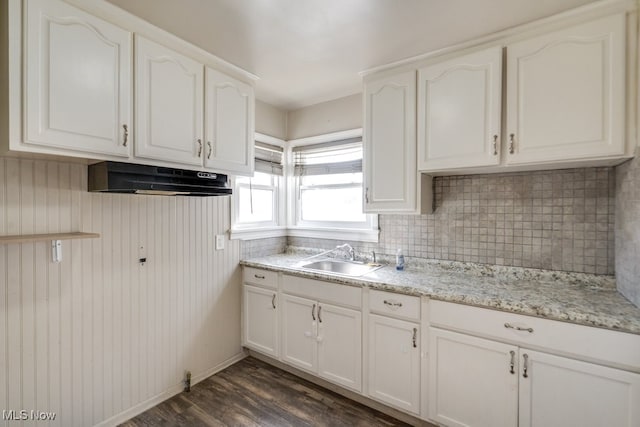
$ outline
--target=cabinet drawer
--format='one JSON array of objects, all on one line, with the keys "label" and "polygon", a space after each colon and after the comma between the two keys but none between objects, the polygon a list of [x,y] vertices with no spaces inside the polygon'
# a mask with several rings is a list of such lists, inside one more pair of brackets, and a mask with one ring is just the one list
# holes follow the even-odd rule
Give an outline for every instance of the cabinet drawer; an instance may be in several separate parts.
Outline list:
[{"label": "cabinet drawer", "polygon": [[243,274],[243,279],[244,283],[252,284],[270,288],[277,288],[278,272],[269,271],[248,267],[244,267]]},{"label": "cabinet drawer", "polygon": [[420,297],[406,295],[374,290],[370,291],[370,311],[389,316],[416,320],[420,320]]},{"label": "cabinet drawer", "polygon": [[590,361],[604,363],[616,367],[640,371],[640,335],[626,333],[546,319],[439,301],[431,301],[429,308],[430,325],[469,333],[480,336],[511,343],[528,348],[545,350]]},{"label": "cabinet drawer", "polygon": [[362,293],[361,288],[316,280],[286,275],[283,275],[282,290],[287,293],[300,296],[307,298],[314,299],[320,302],[326,302],[338,305],[361,309],[361,299]]}]

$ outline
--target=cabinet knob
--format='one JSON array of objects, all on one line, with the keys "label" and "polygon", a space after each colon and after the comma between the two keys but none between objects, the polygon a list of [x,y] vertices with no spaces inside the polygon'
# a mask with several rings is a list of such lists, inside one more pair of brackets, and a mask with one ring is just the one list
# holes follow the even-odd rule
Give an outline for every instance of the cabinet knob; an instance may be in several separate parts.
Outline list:
[{"label": "cabinet knob", "polygon": [[528,378],[528,360],[529,356],[525,353],[524,355],[523,353],[523,378]]},{"label": "cabinet knob", "polygon": [[212,154],[213,149],[212,146],[211,142],[209,140],[207,143],[209,151],[208,152],[207,159],[210,159]]},{"label": "cabinet knob", "polygon": [[126,147],[128,142],[128,137],[129,133],[128,130],[128,126],[125,124],[122,125],[123,129],[123,146]]},{"label": "cabinet knob", "polygon": [[275,309],[276,309],[275,298],[276,300],[276,294],[273,294],[272,299],[272,308]]},{"label": "cabinet knob", "polygon": [[198,151],[197,157],[199,157],[200,159],[202,152],[202,140],[200,139],[197,140],[199,146]]},{"label": "cabinet knob", "polygon": [[318,305],[318,310],[317,315],[318,313],[318,319],[319,323],[322,323],[321,312],[322,305]]},{"label": "cabinet knob", "polygon": [[311,313],[313,321],[317,320],[316,319],[315,314],[316,304],[313,304]]},{"label": "cabinet knob", "polygon": [[417,328],[413,328],[412,342],[413,348],[417,348]]},{"label": "cabinet knob", "polygon": [[369,202],[368,191],[368,186],[365,190],[365,201],[368,205]]},{"label": "cabinet knob", "polygon": [[515,374],[515,351],[511,350],[513,351],[510,351],[510,371],[508,371],[512,374]]},{"label": "cabinet knob", "polygon": [[493,155],[498,155],[497,143],[498,139],[498,135],[497,134],[493,136]]},{"label": "cabinet knob", "polygon": [[511,133],[510,135],[509,148],[509,154],[514,154],[514,142],[515,134]]}]

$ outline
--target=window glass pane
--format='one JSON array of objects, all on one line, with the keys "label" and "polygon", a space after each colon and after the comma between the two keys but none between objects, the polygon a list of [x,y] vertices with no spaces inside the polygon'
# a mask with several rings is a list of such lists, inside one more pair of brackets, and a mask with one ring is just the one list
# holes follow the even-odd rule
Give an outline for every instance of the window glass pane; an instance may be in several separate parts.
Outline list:
[{"label": "window glass pane", "polygon": [[301,190],[300,198],[301,208],[301,219],[304,221],[335,221],[362,222],[366,221],[366,217],[362,210],[362,189],[359,187],[333,189],[317,188]]},{"label": "window glass pane", "polygon": [[253,177],[237,177],[236,179],[237,183],[245,184],[249,185],[250,181],[252,185],[262,185],[273,186],[274,175],[266,173],[259,172],[255,172]]},{"label": "window glass pane", "polygon": [[[239,222],[243,223],[248,222],[258,222],[273,221],[273,210],[274,194],[273,190],[252,189],[252,190],[246,187],[241,187],[238,189],[239,197]],[[253,212],[251,212],[251,192],[253,195]]]},{"label": "window glass pane", "polygon": [[362,172],[356,173],[331,174],[325,175],[314,175],[302,176],[300,179],[303,186],[323,185],[342,184],[362,184]]}]

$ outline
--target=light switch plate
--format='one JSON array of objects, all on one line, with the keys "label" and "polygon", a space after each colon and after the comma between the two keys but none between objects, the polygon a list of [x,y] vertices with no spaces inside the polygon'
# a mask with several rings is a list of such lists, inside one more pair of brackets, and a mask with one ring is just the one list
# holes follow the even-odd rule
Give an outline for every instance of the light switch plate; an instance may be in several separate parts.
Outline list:
[{"label": "light switch plate", "polygon": [[223,250],[225,245],[225,235],[223,234],[221,235],[217,235],[215,236],[215,240],[216,250]]}]

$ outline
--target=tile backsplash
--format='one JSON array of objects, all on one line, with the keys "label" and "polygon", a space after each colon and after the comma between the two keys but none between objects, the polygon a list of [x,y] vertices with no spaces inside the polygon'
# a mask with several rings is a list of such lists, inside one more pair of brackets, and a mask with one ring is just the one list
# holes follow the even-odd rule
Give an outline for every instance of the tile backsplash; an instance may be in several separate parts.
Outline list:
[{"label": "tile backsplash", "polygon": [[287,244],[287,237],[275,237],[269,238],[242,241],[241,248],[241,258],[246,259],[280,253],[284,252]]},{"label": "tile backsplash", "polygon": [[617,167],[616,183],[617,187],[616,196],[616,222],[615,227],[616,243],[616,256],[615,263],[616,276],[618,291],[640,308],[640,169],[640,147],[635,158]]},{"label": "tile backsplash", "polygon": [[[380,215],[379,223],[381,231],[379,243],[350,242],[359,252],[375,252],[392,255],[401,247],[406,256],[601,274],[614,274],[615,168],[581,168],[565,170],[440,177],[434,178],[435,200],[434,214],[416,215]],[[330,248],[343,241],[289,237],[287,243],[292,246]]]}]

